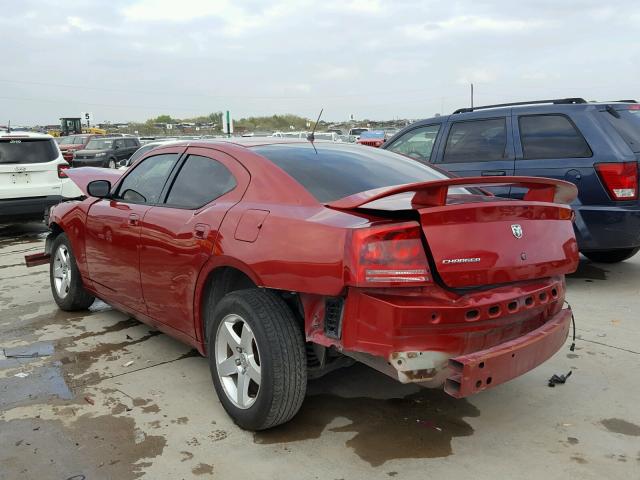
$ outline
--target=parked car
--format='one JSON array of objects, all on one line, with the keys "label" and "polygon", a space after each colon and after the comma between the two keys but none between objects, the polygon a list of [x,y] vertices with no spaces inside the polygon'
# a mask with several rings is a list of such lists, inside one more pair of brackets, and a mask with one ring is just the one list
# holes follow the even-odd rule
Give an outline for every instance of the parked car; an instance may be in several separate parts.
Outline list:
[{"label": "parked car", "polygon": [[0,133],[0,222],[20,220],[33,220],[42,219],[46,211],[53,205],[59,202],[62,198],[63,183],[67,180],[66,171],[70,166],[64,159],[53,137],[45,134],[12,131],[11,134],[5,131]]},{"label": "parked car", "polygon": [[[563,308],[565,290],[564,275],[575,270],[579,258],[568,205],[578,192],[572,183],[548,179],[509,177],[452,178],[426,165],[384,150],[337,143],[257,139],[170,144],[149,151],[126,172],[89,168],[69,170],[69,175],[87,196],[52,208],[45,252],[26,259],[30,262],[50,261],[51,292],[59,308],[70,311],[87,308],[97,297],[132,316],[194,346],[208,358],[215,389],[225,410],[241,427],[258,431],[286,422],[296,414],[305,396],[307,375],[324,373],[347,355],[404,382],[443,388],[453,397],[463,397],[499,385],[541,364],[561,347],[569,333],[571,311]],[[473,188],[489,183],[519,186],[527,190],[523,200],[502,199]]]},{"label": "parked car", "polygon": [[120,165],[119,169],[127,169],[140,158],[145,154],[151,150],[161,146],[179,142],[183,142],[183,140],[173,139],[167,140],[157,140],[148,142],[144,144],[133,153],[124,163]]},{"label": "parked car", "polygon": [[375,147],[381,147],[390,137],[385,130],[371,130],[362,133],[356,142],[357,143],[363,145]]},{"label": "parked car", "polygon": [[137,137],[123,137],[119,138],[109,137],[103,138],[95,138],[91,139],[83,150],[74,154],[72,164],[73,167],[93,166],[106,167],[114,169],[126,162],[133,153],[141,146]]},{"label": "parked car", "polygon": [[85,148],[88,142],[93,138],[97,137],[99,138],[103,136],[95,134],[80,134],[78,135],[71,135],[59,138],[58,144],[64,158],[70,165],[72,162],[74,153]]},{"label": "parked car", "polygon": [[[598,262],[620,262],[636,254],[640,248],[640,204],[638,198],[638,162],[640,158],[640,104],[630,101],[594,103],[577,98],[569,98],[460,109],[451,115],[432,118],[411,124],[388,141],[382,148],[405,155],[425,163],[431,163],[461,176],[504,175],[520,175],[561,179],[574,183],[579,189],[579,196],[572,205],[575,212],[575,230],[580,250],[586,257]],[[522,189],[507,186],[493,189],[497,195],[514,198],[522,197]]]},{"label": "parked car", "polygon": [[355,137],[355,141],[359,138],[362,133],[369,131],[369,128],[363,127],[358,127],[354,128],[349,129],[349,136],[351,137]]}]

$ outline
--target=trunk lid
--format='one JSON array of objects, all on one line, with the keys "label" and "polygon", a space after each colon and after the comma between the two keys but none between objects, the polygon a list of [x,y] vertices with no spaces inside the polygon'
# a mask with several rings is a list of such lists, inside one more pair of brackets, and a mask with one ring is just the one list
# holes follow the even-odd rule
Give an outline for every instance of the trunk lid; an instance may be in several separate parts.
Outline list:
[{"label": "trunk lid", "polygon": [[[574,184],[557,180],[528,177],[474,177],[450,179],[379,189],[350,196],[327,205],[332,208],[365,210],[383,212],[411,210],[417,212],[424,234],[432,271],[448,288],[468,288],[507,283],[570,273],[578,267],[578,250],[572,224],[573,213],[568,205],[578,193]],[[473,193],[459,188],[504,185],[523,187],[527,189],[524,200],[514,200]],[[448,187],[456,187],[450,195]]]}]

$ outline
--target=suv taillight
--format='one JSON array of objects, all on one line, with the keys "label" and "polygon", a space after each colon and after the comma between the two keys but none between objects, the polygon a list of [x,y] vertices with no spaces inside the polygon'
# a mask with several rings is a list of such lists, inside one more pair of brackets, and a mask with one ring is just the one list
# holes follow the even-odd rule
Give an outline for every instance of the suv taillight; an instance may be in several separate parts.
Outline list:
[{"label": "suv taillight", "polygon": [[346,284],[359,287],[414,286],[429,282],[429,270],[426,257],[421,238],[421,227],[412,221],[403,223],[351,230],[351,241],[346,244],[347,255]]},{"label": "suv taillight", "polygon": [[625,162],[623,163],[599,163],[594,166],[602,182],[613,200],[636,200],[638,197],[638,166],[637,162]]},{"label": "suv taillight", "polygon": [[66,174],[65,170],[69,169],[71,167],[67,164],[58,164],[57,170],[58,176],[58,178],[68,178],[67,174]]}]

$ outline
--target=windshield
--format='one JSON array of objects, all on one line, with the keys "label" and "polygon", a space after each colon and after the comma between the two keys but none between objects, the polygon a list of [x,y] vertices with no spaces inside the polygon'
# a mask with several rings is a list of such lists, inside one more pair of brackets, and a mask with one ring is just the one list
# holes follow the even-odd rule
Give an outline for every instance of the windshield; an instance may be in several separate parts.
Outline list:
[{"label": "windshield", "polygon": [[[319,202],[325,203],[337,200],[353,194],[382,187],[449,178],[444,174],[414,160],[385,150],[369,148],[365,149],[358,146],[335,146],[331,144],[316,144],[317,152],[309,144],[293,144],[291,145],[272,145],[253,147],[252,150],[270,160],[291,176],[310,192]],[[462,189],[456,189],[458,193],[463,193]]]},{"label": "windshield", "polygon": [[361,139],[368,139],[366,138],[373,139],[377,139],[384,138],[386,132],[382,131],[364,131],[360,136]]},{"label": "windshield", "polygon": [[89,141],[86,147],[89,150],[102,150],[111,149],[114,141],[113,139],[93,139]]},{"label": "windshield", "polygon": [[58,157],[58,149],[55,143],[52,139],[33,139],[25,138],[21,139],[13,138],[9,139],[5,138],[0,138],[0,164],[24,164],[43,163],[51,161]]}]

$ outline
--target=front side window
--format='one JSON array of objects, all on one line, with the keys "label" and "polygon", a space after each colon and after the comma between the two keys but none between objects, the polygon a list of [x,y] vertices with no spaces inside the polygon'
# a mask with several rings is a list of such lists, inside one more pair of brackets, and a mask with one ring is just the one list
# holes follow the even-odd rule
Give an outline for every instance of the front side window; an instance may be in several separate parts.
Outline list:
[{"label": "front side window", "polygon": [[581,134],[565,115],[542,115],[520,116],[519,121],[520,136],[524,159],[569,158],[591,157],[592,152]]},{"label": "front side window", "polygon": [[506,140],[506,122],[504,118],[492,119],[457,122],[453,124],[448,136],[443,159],[443,163],[459,163],[503,160],[505,156]]},{"label": "front side window", "polygon": [[199,208],[234,189],[236,185],[235,179],[231,173],[224,165],[217,161],[209,158],[196,155],[190,155],[181,168],[173,183],[166,201],[167,206],[191,209]]},{"label": "front side window", "polygon": [[126,202],[134,203],[151,204],[157,203],[163,188],[178,158],[178,154],[164,154],[146,158],[127,175],[122,182],[118,190],[116,197]]},{"label": "front side window", "polygon": [[430,160],[434,144],[441,125],[437,124],[417,128],[408,132],[394,142],[388,149],[388,150],[408,156],[417,160],[427,162]]},{"label": "front side window", "polygon": [[125,144],[123,139],[117,139],[119,140],[115,140],[114,145],[115,147],[120,148],[124,148]]},{"label": "front side window", "polygon": [[134,139],[125,139],[125,143],[128,148],[135,147],[138,145]]}]

